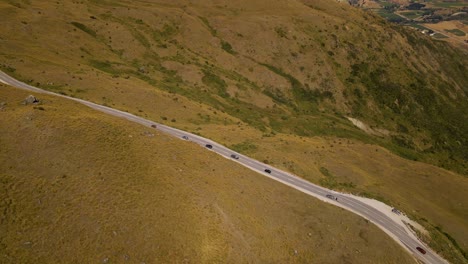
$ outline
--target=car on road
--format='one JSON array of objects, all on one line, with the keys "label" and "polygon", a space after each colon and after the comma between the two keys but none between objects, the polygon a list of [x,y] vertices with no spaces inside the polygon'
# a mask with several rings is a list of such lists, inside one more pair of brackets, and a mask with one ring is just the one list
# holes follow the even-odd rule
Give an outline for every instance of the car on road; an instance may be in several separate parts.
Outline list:
[{"label": "car on road", "polygon": [[152,128],[156,128],[158,127],[154,124],[152,124],[151,126]]},{"label": "car on road", "polygon": [[208,144],[206,144],[205,147],[209,149],[212,149],[214,147],[212,145]]},{"label": "car on road", "polygon": [[263,170],[267,173],[271,174],[271,170],[269,169],[268,169]]},{"label": "car on road", "polygon": [[188,140],[189,139],[188,136],[183,136],[181,137],[185,140]]},{"label": "car on road", "polygon": [[326,197],[333,200],[337,201],[339,199],[333,195],[329,194],[327,194]]},{"label": "car on road", "polygon": [[238,158],[240,157],[235,154],[231,154],[231,158],[236,159],[240,159]]},{"label": "car on road", "polygon": [[425,254],[426,254],[426,252],[423,248],[419,247],[416,247],[416,248],[420,253]]}]

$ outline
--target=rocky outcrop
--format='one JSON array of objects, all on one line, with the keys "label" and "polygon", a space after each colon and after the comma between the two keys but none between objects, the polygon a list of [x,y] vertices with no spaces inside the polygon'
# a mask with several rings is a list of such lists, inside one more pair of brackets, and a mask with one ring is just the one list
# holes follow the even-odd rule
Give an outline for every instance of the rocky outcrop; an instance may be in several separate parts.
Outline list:
[{"label": "rocky outcrop", "polygon": [[24,100],[24,104],[26,105],[31,104],[35,104],[39,103],[39,101],[35,96],[31,95],[30,95]]}]

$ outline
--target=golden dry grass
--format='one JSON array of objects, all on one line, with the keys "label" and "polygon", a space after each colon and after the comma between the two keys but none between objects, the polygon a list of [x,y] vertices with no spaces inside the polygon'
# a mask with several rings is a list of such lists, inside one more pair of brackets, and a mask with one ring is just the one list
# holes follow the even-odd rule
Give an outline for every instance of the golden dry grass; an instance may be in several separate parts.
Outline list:
[{"label": "golden dry grass", "polygon": [[42,103],[36,106],[20,104],[29,93],[0,85],[0,102],[5,103],[0,111],[0,220],[0,263],[101,263],[107,259],[113,263],[168,263],[210,263],[214,262],[237,263],[249,262],[320,263],[413,263],[411,257],[393,241],[373,225],[350,213],[326,204],[233,163],[191,143],[172,138],[153,130],[96,112],[76,103],[56,97],[37,95]]}]

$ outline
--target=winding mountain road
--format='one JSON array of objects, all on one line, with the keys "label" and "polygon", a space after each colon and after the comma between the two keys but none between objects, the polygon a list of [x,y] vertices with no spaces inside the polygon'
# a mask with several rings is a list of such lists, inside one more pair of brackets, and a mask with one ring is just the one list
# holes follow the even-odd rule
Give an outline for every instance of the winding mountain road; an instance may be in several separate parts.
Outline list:
[{"label": "winding mountain road", "polygon": [[[342,194],[311,183],[287,172],[280,170],[234,151],[211,140],[174,128],[161,124],[133,115],[129,113],[83,100],[43,90],[39,88],[31,86],[15,79],[0,70],[0,81],[11,86],[38,93],[47,94],[57,96],[78,102],[96,110],[140,124],[148,127],[152,127],[165,133],[181,139],[184,135],[191,141],[200,145],[205,148],[242,165],[252,170],[289,186],[309,195],[316,197],[324,201],[345,209],[361,216],[375,224],[411,253],[417,259],[425,263],[449,263],[420,242],[414,234],[402,223],[394,220],[375,208],[347,194]],[[426,249],[426,255],[420,252],[415,247],[420,247]],[[328,193],[334,196],[337,200],[325,197]],[[231,158],[232,153],[238,158]],[[206,145],[211,145],[211,148],[207,148]],[[271,172],[265,172],[266,168]]]}]

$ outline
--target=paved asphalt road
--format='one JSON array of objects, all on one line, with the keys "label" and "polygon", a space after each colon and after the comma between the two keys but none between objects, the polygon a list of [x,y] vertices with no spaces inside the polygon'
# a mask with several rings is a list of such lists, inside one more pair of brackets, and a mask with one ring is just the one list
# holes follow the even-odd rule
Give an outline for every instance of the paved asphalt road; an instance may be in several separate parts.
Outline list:
[{"label": "paved asphalt road", "polygon": [[[425,263],[448,263],[444,259],[418,241],[416,237],[405,229],[401,224],[396,222],[378,210],[348,195],[344,195],[313,184],[291,174],[243,155],[217,143],[208,139],[177,129],[148,120],[125,112],[100,105],[83,100],[62,95],[43,90],[26,84],[15,79],[0,71],[0,81],[18,88],[39,93],[43,93],[61,97],[76,101],[102,112],[150,127],[154,124],[158,130],[181,139],[184,136],[188,137],[188,140],[196,143],[207,149],[244,166],[250,169],[305,193],[314,196],[359,215],[374,223],[410,252],[417,258]],[[425,249],[427,253],[422,255],[415,247],[420,247]],[[337,200],[325,198],[327,194],[333,195]],[[238,159],[232,158],[232,154],[238,155]],[[271,173],[265,172],[265,169],[269,169]],[[211,145],[213,148],[207,148],[206,145]]]}]

